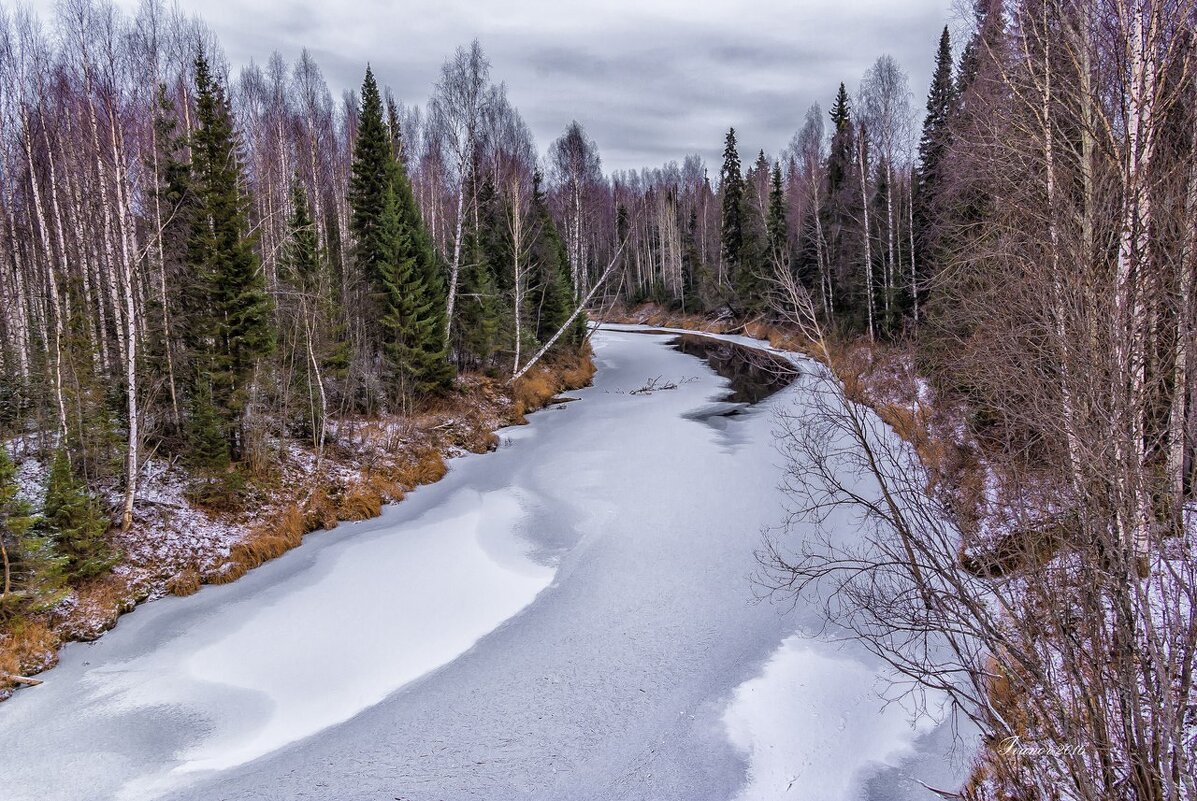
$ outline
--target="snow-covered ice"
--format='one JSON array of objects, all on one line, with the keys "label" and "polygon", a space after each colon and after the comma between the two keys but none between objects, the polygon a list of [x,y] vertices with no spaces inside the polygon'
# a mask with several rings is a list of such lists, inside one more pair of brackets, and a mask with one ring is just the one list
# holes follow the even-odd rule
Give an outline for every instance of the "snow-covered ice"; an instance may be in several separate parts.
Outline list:
[{"label": "snow-covered ice", "polygon": [[735,801],[771,801],[778,798],[821,799],[845,799],[860,796],[862,777],[879,764],[896,765],[914,752],[917,738],[935,727],[928,716],[914,720],[904,705],[885,701],[878,691],[884,689],[875,670],[856,660],[827,653],[806,637],[792,636],[785,641],[766,665],[762,674],[738,686],[724,717],[731,741],[748,757],[748,782],[735,797]]},{"label": "snow-covered ice", "polygon": [[[946,739],[913,727],[899,705],[884,707],[873,689],[882,670],[860,649],[792,635],[821,625],[816,607],[759,602],[752,581],[762,530],[785,516],[770,408],[803,400],[800,383],[729,419],[697,413],[723,398],[725,383],[700,361],[665,348],[670,336],[602,330],[594,338],[599,369],[594,386],[572,394],[582,400],[533,415],[528,427],[504,430],[496,453],[456,458],[446,479],[418,490],[374,520],[312,535],[299,547],[232,584],[142,606],[97,643],[68,646],[43,686],[22,691],[0,707],[0,773],[5,801],[72,799],[446,799],[837,799],[909,797],[914,778],[961,774],[945,760]],[[647,394],[630,394],[656,376],[678,388]]]}]

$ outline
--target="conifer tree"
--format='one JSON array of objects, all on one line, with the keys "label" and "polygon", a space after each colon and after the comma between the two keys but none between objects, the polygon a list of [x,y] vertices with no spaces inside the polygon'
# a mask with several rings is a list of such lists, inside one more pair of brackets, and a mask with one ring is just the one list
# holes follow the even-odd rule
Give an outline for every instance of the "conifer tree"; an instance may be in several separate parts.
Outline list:
[{"label": "conifer tree", "polygon": [[83,579],[98,575],[106,571],[116,562],[117,554],[105,538],[110,522],[95,499],[73,473],[65,449],[58,449],[49,476],[44,504],[42,525],[56,544],[57,552],[66,558],[65,569],[69,579]]},{"label": "conifer tree", "polygon": [[288,222],[288,236],[280,263],[280,277],[303,291],[315,290],[320,268],[319,246],[314,223],[312,219],[307,194],[297,177],[292,183],[291,203],[292,207],[291,217]]},{"label": "conifer tree", "polygon": [[386,167],[387,177],[380,238],[386,246],[378,270],[382,283],[382,313],[383,349],[389,369],[391,387],[409,398],[447,388],[452,383],[453,369],[447,358],[443,305],[444,295],[436,257],[423,226],[408,179],[400,161],[392,159]]},{"label": "conifer tree", "polygon": [[823,208],[824,216],[823,227],[837,308],[840,318],[855,327],[865,315],[864,307],[865,287],[860,279],[859,234],[859,223],[862,219],[858,175],[856,134],[853,123],[849,97],[842,82],[830,112],[833,130],[826,171],[826,203]]},{"label": "conifer tree", "polygon": [[[383,221],[391,178],[390,164],[395,160],[395,145],[385,123],[382,99],[371,68],[367,67],[361,90],[361,103],[347,198],[351,210],[350,229],[353,243],[352,250],[354,264],[368,283],[370,303],[374,310],[381,311],[380,301],[386,290],[384,284],[384,266],[392,245],[387,242]],[[378,315],[366,314],[368,335],[377,342],[380,332],[372,322]]]},{"label": "conifer tree", "polygon": [[955,102],[955,93],[952,72],[952,57],[949,31],[946,25],[941,34],[935,61],[935,68],[928,97],[915,170],[913,195],[914,255],[916,267],[927,277],[933,270],[935,260],[935,213],[944,159],[950,143],[952,110]]},{"label": "conifer tree", "polygon": [[775,162],[772,169],[770,189],[768,219],[768,237],[774,263],[781,269],[788,270],[790,261],[790,248],[786,201],[784,192],[780,162]]},{"label": "conifer tree", "polygon": [[[534,330],[538,342],[546,342],[563,325],[573,311],[573,288],[570,282],[570,268],[566,245],[553,221],[538,173],[534,176],[533,209],[537,233],[532,249],[532,259],[537,268],[537,284],[529,290],[529,302],[534,314]],[[585,332],[585,314],[579,314],[571,330],[557,341],[555,348],[580,344]]]},{"label": "conifer tree", "polygon": [[477,222],[469,225],[464,244],[466,257],[463,262],[459,290],[459,300],[452,327],[456,333],[455,347],[458,363],[479,367],[487,365],[501,346],[503,321],[510,317],[502,301],[497,276],[508,272],[495,267],[511,262],[499,261],[511,251],[504,235],[506,227],[497,208],[501,201],[489,177],[476,192]]},{"label": "conifer tree", "polygon": [[744,193],[743,179],[734,128],[730,128],[725,138],[725,146],[720,176],[720,187],[722,198],[721,252],[725,264],[733,275],[740,261],[743,238],[743,213],[742,204]]},{"label": "conifer tree", "polygon": [[213,398],[212,384],[208,374],[201,371],[194,379],[190,391],[187,421],[187,444],[186,462],[198,470],[213,475],[221,474],[228,466],[231,459],[226,428]]},{"label": "conifer tree", "polygon": [[768,202],[762,194],[763,188],[768,185],[769,175],[768,162],[762,150],[742,185],[749,189],[741,193],[739,252],[732,273],[736,311],[746,315],[759,313],[764,309],[771,264],[769,234],[767,228],[767,209],[762,207]]},{"label": "conifer tree", "polygon": [[158,267],[157,286],[147,299],[153,309],[146,311],[153,336],[147,338],[144,355],[148,363],[165,366],[167,391],[164,399],[171,407],[164,416],[168,422],[168,435],[177,436],[182,433],[182,351],[178,328],[184,320],[185,312],[181,289],[187,285],[188,244],[194,211],[191,189],[191,169],[185,155],[187,136],[179,131],[172,103],[163,84],[158,86],[154,118],[154,152],[146,170],[155,177],[152,196],[155,226],[158,230],[155,255]]},{"label": "conifer tree", "polygon": [[207,305],[202,323],[210,347],[199,368],[210,382],[214,405],[223,419],[232,458],[239,459],[245,442],[244,417],[257,360],[273,350],[275,335],[270,298],[266,293],[265,280],[248,231],[245,197],[230,109],[222,87],[213,77],[202,54],[196,61],[197,122],[192,148],[197,214],[192,229],[193,268],[205,284]]},{"label": "conifer tree", "polygon": [[0,445],[0,620],[20,612],[40,609],[57,602],[63,595],[65,559],[55,552],[52,541],[40,534],[28,504],[20,498],[17,471],[6,449]]},{"label": "conifer tree", "polygon": [[292,182],[291,202],[292,210],[288,225],[288,232],[279,266],[279,279],[289,284],[293,290],[286,295],[289,322],[303,368],[294,372],[300,394],[307,398],[305,421],[317,447],[321,445],[324,420],[328,404],[325,380],[329,374],[340,375],[340,369],[348,360],[349,344],[343,336],[330,335],[330,329],[336,326],[337,310],[328,285],[327,262],[320,248],[307,194],[297,175]]}]

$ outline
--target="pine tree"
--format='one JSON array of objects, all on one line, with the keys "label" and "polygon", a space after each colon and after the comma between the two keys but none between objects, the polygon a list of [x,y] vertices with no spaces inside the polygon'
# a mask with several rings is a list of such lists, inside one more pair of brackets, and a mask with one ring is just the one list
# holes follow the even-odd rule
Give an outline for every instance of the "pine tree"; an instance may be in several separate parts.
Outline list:
[{"label": "pine tree", "polygon": [[441,390],[451,385],[454,371],[448,361],[444,327],[443,284],[440,280],[437,258],[424,229],[409,182],[401,162],[392,158],[387,167],[388,180],[384,196],[381,237],[386,246],[379,269],[382,286],[382,316],[380,322],[384,337],[383,349],[389,369],[391,387],[408,398]]},{"label": "pine tree", "polygon": [[232,457],[239,458],[245,441],[244,414],[257,361],[272,351],[274,344],[272,306],[249,231],[235,136],[229,106],[221,85],[211,75],[203,55],[196,60],[197,122],[192,148],[197,214],[192,230],[193,267],[206,285],[207,306],[202,324],[211,348],[199,366],[211,383],[214,403],[223,419]]},{"label": "pine tree", "polygon": [[[529,303],[534,312],[534,330],[538,342],[545,342],[557,332],[573,311],[573,294],[567,248],[551,216],[545,195],[541,188],[541,178],[538,172],[534,176],[533,215],[536,220],[536,236],[531,249],[532,260],[536,267],[536,282],[529,292]],[[585,314],[579,314],[571,330],[561,337],[555,345],[557,349],[580,344],[585,332]]]},{"label": "pine tree", "polygon": [[773,166],[771,177],[768,217],[768,232],[769,242],[775,263],[781,270],[788,270],[790,261],[789,248],[790,250],[786,202],[783,186],[780,162],[776,162]]},{"label": "pine tree", "polygon": [[730,128],[726,136],[720,178],[720,186],[722,197],[722,227],[721,250],[724,261],[733,275],[740,262],[743,239],[743,206],[744,186],[734,128]]},{"label": "pine tree", "polygon": [[952,57],[949,31],[946,25],[941,33],[918,151],[918,159],[914,174],[914,186],[912,198],[916,269],[925,277],[932,273],[937,259],[935,243],[935,214],[944,159],[950,143],[951,129],[950,124],[955,98],[955,91],[952,75]]},{"label": "pine tree", "polygon": [[66,558],[65,569],[70,579],[85,579],[107,571],[117,561],[117,554],[105,538],[110,522],[96,500],[73,474],[65,449],[59,449],[55,456],[49,476],[44,504],[42,524],[55,543],[58,552]]},{"label": "pine tree", "polygon": [[767,228],[765,188],[769,180],[769,166],[762,150],[743,183],[748,189],[741,193],[739,254],[732,273],[736,311],[744,315],[756,314],[764,310],[766,302],[768,277],[772,272],[769,236]]},{"label": "pine tree", "polygon": [[855,132],[851,114],[850,100],[842,82],[829,114],[834,125],[826,172],[826,202],[823,208],[823,227],[838,316],[848,325],[859,328],[864,315],[864,287],[860,277],[859,221],[863,218],[860,200]]},{"label": "pine tree", "polygon": [[[387,240],[382,226],[391,176],[390,165],[394,160],[394,143],[384,121],[382,99],[371,68],[367,68],[361,91],[361,103],[347,198],[351,211],[350,228],[353,244],[353,262],[368,282],[372,310],[380,309],[381,297],[385,292],[383,271],[391,245]],[[370,322],[378,316],[368,313],[365,318],[375,340],[381,332]]]},{"label": "pine tree", "polygon": [[18,474],[5,447],[0,447],[0,620],[21,612],[44,608],[60,600],[64,594],[65,566],[66,560],[55,552],[52,541],[42,535],[35,526],[35,520],[27,503],[19,497]]}]

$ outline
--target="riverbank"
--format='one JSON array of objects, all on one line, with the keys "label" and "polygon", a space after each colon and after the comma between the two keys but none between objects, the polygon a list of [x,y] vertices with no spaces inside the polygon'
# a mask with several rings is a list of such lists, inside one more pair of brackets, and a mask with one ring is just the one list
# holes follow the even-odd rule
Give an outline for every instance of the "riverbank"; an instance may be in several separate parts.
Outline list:
[{"label": "riverbank", "polygon": [[[496,453],[462,457],[443,480],[418,490],[375,520],[341,526],[228,585],[144,606],[96,643],[69,646],[42,689],[17,694],[0,716],[0,770],[12,801],[136,799],[388,798],[464,800],[471,798],[760,799],[794,796],[875,801],[916,801],[924,792],[912,776],[940,787],[959,780],[943,742],[908,725],[909,711],[877,695],[887,668],[861,646],[825,630],[819,603],[760,604],[752,577],[763,531],[787,516],[774,436],[775,410],[811,402],[810,370],[777,392],[726,417],[734,382],[676,347],[677,335],[603,329],[593,336],[598,374],[572,401],[531,417],[529,426],[502,430]],[[848,519],[829,522],[849,541],[861,535]]]},{"label": "riverbank", "polygon": [[[398,502],[415,487],[439,481],[448,470],[446,459],[495,449],[497,428],[526,423],[526,415],[545,407],[559,393],[589,385],[596,369],[589,349],[576,355],[561,355],[540,363],[513,385],[479,374],[462,374],[453,392],[413,415],[333,420],[323,452],[317,453],[310,444],[292,440],[271,442],[272,462],[263,475],[255,476],[235,506],[218,508],[197,502],[194,495],[195,476],[176,462],[150,458],[144,462],[133,527],[128,531],[110,530],[109,537],[122,556],[111,571],[74,588],[62,601],[48,610],[0,625],[0,701],[6,699],[29,678],[56,665],[60,647],[67,642],[96,640],[139,604],[168,595],[189,596],[205,584],[226,584],[299,545],[307,534],[378,516],[385,504]],[[13,443],[24,496],[37,507],[44,492],[48,459],[31,438]]]},{"label": "riverbank", "polygon": [[[962,568],[980,574],[1016,570],[1020,564],[1001,557],[1004,552],[1026,553],[1014,539],[1022,535],[1009,511],[1026,498],[1007,487],[1020,487],[1025,494],[1028,482],[1005,482],[1001,468],[986,457],[985,447],[971,435],[970,411],[964,404],[941,398],[916,368],[913,342],[885,343],[859,340],[826,342],[826,350],[817,347],[793,327],[757,320],[743,322],[727,317],[710,317],[676,312],[652,303],[631,308],[618,308],[605,315],[609,322],[665,327],[721,335],[741,335],[760,340],[779,350],[801,352],[826,364],[841,383],[845,398],[871,408],[898,436],[912,447],[928,475],[926,491],[940,500],[961,533],[960,560]],[[1000,743],[984,743],[962,792],[963,797],[981,799],[999,798],[1006,789],[1001,784],[1003,757]],[[994,681],[988,691],[995,708],[1019,715],[1020,689],[1011,680]]]}]

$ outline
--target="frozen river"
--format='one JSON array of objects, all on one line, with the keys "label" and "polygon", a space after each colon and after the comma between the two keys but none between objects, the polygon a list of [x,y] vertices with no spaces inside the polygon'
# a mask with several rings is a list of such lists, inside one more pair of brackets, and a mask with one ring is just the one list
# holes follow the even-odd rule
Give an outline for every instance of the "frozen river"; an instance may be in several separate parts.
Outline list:
[{"label": "frozen river", "polygon": [[[670,349],[667,336],[604,329],[594,336],[598,372],[593,386],[572,394],[582,400],[532,415],[530,426],[503,430],[497,453],[455,459],[445,480],[412,493],[377,519],[311,535],[302,546],[230,585],[143,605],[97,643],[69,645],[43,684],[0,704],[0,798],[9,801],[292,799],[443,801],[462,799],[794,799],[807,800],[928,798],[916,780],[949,787],[962,776],[961,757],[948,758],[950,725],[911,724],[906,709],[880,700],[879,667],[858,647],[800,636],[821,626],[816,609],[759,601],[752,581],[762,529],[782,520],[781,456],[772,445],[773,407],[803,402],[803,380],[733,417],[706,414],[726,393],[726,383],[698,359]],[[631,394],[654,379],[677,389]]]}]

